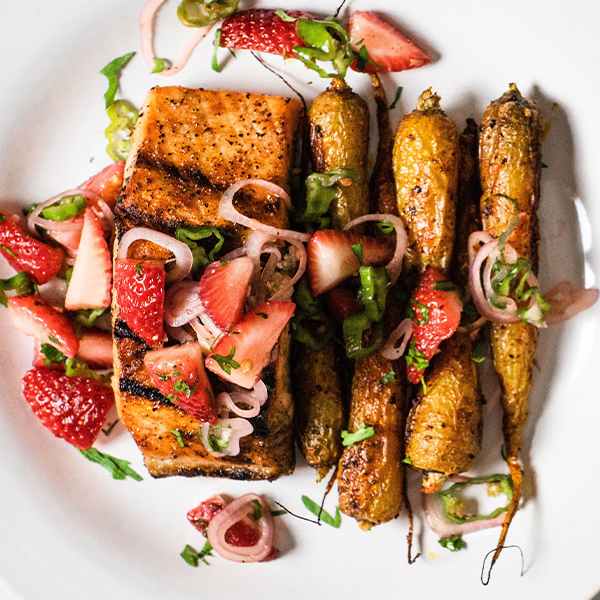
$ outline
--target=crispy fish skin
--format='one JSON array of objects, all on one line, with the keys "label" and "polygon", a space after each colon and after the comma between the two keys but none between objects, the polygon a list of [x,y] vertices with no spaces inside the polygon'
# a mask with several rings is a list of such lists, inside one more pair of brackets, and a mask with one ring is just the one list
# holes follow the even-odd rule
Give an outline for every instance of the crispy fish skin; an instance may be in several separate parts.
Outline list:
[{"label": "crispy fish skin", "polygon": [[[403,360],[390,361],[377,353],[367,358],[356,360],[355,371],[352,384],[352,402],[347,431],[352,433],[358,430],[362,423],[375,429],[375,435],[345,448],[340,460],[337,480],[339,495],[339,507],[342,512],[356,519],[363,530],[369,530],[374,526],[394,519],[398,514],[402,505],[403,470],[401,461],[403,457],[403,436],[406,406],[406,380]],[[396,381],[381,383],[381,379],[394,370]]]},{"label": "crispy fish skin", "polygon": [[[531,260],[534,273],[537,269],[539,234],[537,211],[540,190],[542,125],[539,107],[534,101],[522,97],[515,84],[511,84],[507,92],[487,108],[482,122],[480,140],[480,166],[482,192],[481,211],[484,229],[497,238],[505,229],[517,213],[524,213],[508,241],[521,256]],[[510,523],[516,512],[521,494],[522,479],[519,457],[522,433],[528,413],[527,405],[530,392],[537,340],[537,330],[532,324],[518,323],[506,325],[493,323],[490,334],[494,364],[502,388],[503,428],[507,460],[514,487],[513,499],[507,513],[492,564],[497,560],[503,546]]]},{"label": "crispy fish skin", "polygon": [[[481,449],[482,433],[482,403],[478,371],[473,360],[473,342],[469,334],[458,332],[440,345],[440,353],[433,358],[431,368],[425,376],[426,393],[420,390],[408,416],[406,435],[406,454],[414,468],[423,471],[423,492],[434,493],[441,489],[448,476],[468,470]],[[479,181],[478,148],[478,127],[471,118],[459,139],[460,155],[459,181],[457,199],[457,227],[451,271],[451,279],[462,290],[467,289],[469,277],[468,240],[470,234],[480,228],[479,202],[481,197]]]},{"label": "crispy fish skin", "polygon": [[342,452],[342,441],[341,434],[345,420],[345,409],[343,399],[343,382],[333,345],[329,344],[320,349],[314,349],[307,345],[298,342],[293,368],[293,375],[295,406],[295,424],[299,448],[309,464],[317,470],[317,480],[320,481],[338,461]]},{"label": "crispy fish skin", "polygon": [[352,169],[358,173],[359,179],[348,186],[342,186],[340,196],[333,201],[330,207],[333,228],[340,229],[350,221],[368,212],[367,164],[369,131],[369,115],[367,103],[349,87],[344,80],[334,78],[327,90],[318,95],[309,110],[309,117],[312,163],[316,172],[325,172],[338,168]]},{"label": "crispy fish skin", "polygon": [[431,265],[446,272],[450,265],[454,240],[456,200],[458,180],[458,134],[455,124],[440,108],[440,98],[429,89],[420,96],[415,110],[401,119],[396,132],[393,153],[393,162],[399,215],[407,226],[408,246],[404,265],[411,270],[423,271],[427,265]]},{"label": "crispy fish skin", "polygon": [[[234,234],[235,243],[240,243],[245,231],[220,218],[218,204],[222,192],[239,179],[254,177],[268,180],[287,188],[295,133],[302,109],[296,100],[249,94],[171,87],[157,88],[149,92],[133,136],[132,147],[126,167],[125,186],[116,208],[116,221],[119,237],[131,227],[145,226],[172,234],[177,226],[220,226]],[[239,456],[217,458],[208,454],[198,434],[201,423],[168,401],[153,385],[143,365],[143,358],[149,348],[131,332],[119,315],[119,306],[113,296],[113,320],[115,371],[113,382],[119,416],[138,444],[149,472],[153,477],[206,475],[242,479],[271,479],[293,472],[294,454],[292,430],[293,410],[289,370],[290,341],[287,329],[279,339],[277,358],[263,371],[263,380],[273,389],[259,416],[251,420],[255,432],[240,441],[241,450]],[[236,198],[235,206],[243,213],[278,227],[287,227],[287,209],[278,198],[259,189],[244,188]],[[166,258],[164,251],[153,245],[141,243],[130,247],[130,257],[142,259]],[[185,444],[182,448],[171,430],[179,431]]]}]

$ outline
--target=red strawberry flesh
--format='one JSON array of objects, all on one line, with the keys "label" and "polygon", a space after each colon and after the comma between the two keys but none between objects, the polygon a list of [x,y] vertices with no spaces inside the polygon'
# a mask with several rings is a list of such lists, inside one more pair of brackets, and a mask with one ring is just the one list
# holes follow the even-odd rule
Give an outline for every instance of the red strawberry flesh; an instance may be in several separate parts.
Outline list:
[{"label": "red strawberry flesh", "polygon": [[151,347],[157,347],[162,345],[164,336],[163,325],[165,285],[165,275],[164,264],[160,261],[142,261],[134,259],[117,259],[115,263],[114,286],[117,301],[120,310],[119,317],[124,320],[131,330]]},{"label": "red strawberry flesh", "polygon": [[[221,26],[220,46],[228,48],[251,50],[290,57],[294,57],[293,50],[294,46],[305,46],[304,42],[300,39],[296,32],[296,22],[286,22],[277,15],[274,10],[266,9],[252,9],[243,11],[238,11],[224,20]],[[314,18],[309,13],[298,11],[284,11],[292,18]]]},{"label": "red strawberry flesh", "polygon": [[[349,19],[348,31],[354,49],[358,49],[358,45],[365,45],[368,51],[369,59],[380,66],[367,65],[366,72],[396,72],[420,67],[429,63],[432,59],[405,35],[390,23],[380,17],[376,13],[368,11],[355,11]],[[352,66],[356,71],[356,62]]]},{"label": "red strawberry flesh", "polygon": [[8,299],[8,309],[13,326],[27,335],[35,337],[40,344],[51,344],[59,350],[69,358],[75,357],[79,347],[79,341],[74,328],[66,314],[62,313],[46,300],[36,295],[21,297],[12,297]]},{"label": "red strawberry flesh", "polygon": [[53,247],[30,236],[24,231],[10,215],[0,212],[0,253],[7,261],[11,267],[18,271],[26,271],[39,284],[45,284],[56,275],[60,269],[65,255],[62,249]]},{"label": "red strawberry flesh", "polygon": [[358,235],[350,232],[329,229],[315,232],[307,246],[307,275],[313,295],[317,296],[337,286],[346,279],[358,273],[360,262],[351,248],[362,241],[362,261],[365,266],[378,266],[386,264],[392,257],[392,253],[386,245],[371,237]]},{"label": "red strawberry flesh", "polygon": [[64,439],[82,450],[91,448],[105,421],[106,417],[114,402],[114,395],[111,388],[87,377],[69,377],[60,371],[42,367],[29,370],[23,379],[23,395],[36,415],[53,434]]},{"label": "red strawberry flesh", "polygon": [[[424,358],[429,361],[434,355],[440,343],[454,334],[459,324],[462,308],[462,303],[456,291],[448,291],[435,288],[435,283],[447,281],[444,275],[437,269],[429,266],[420,279],[413,295],[411,305],[414,315],[415,326],[411,343],[414,341],[415,350],[423,354]],[[425,369],[418,370],[414,365],[407,365],[408,377],[412,383],[418,383]],[[427,310],[422,309],[419,305],[426,306]]]},{"label": "red strawberry flesh", "polygon": [[262,371],[269,361],[271,353],[281,334],[295,310],[295,304],[291,302],[272,301],[259,304],[245,314],[239,322],[233,327],[232,331],[219,338],[205,362],[207,368],[222,378],[248,389],[254,386],[261,377]]},{"label": "red strawberry flesh", "polygon": [[89,365],[92,369],[107,369],[113,367],[113,357],[112,336],[110,332],[94,328],[87,328],[83,330],[82,336],[79,342],[79,347],[77,357]]},{"label": "red strawberry flesh", "polygon": [[214,404],[214,397],[211,385],[205,370],[203,353],[199,344],[194,342],[147,352],[144,358],[144,364],[154,383],[161,393],[177,406],[195,418],[205,422],[216,423],[216,415],[213,408]]},{"label": "red strawberry flesh", "polygon": [[124,175],[125,161],[116,161],[89,179],[79,187],[80,189],[87,190],[96,194],[113,210],[117,199],[122,189]]},{"label": "red strawberry flesh", "polygon": [[207,267],[200,280],[200,298],[204,308],[216,326],[223,331],[227,331],[231,326],[239,321],[242,315],[249,285],[252,279],[254,267],[252,259],[247,256],[242,256],[226,263],[216,262]]}]

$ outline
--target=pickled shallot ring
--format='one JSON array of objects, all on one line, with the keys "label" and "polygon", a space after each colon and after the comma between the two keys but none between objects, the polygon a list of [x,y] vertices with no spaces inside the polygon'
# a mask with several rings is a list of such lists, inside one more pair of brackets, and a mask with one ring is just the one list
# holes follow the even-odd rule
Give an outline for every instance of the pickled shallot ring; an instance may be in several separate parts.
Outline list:
[{"label": "pickled shallot ring", "polygon": [[273,294],[270,300],[283,300],[291,298],[294,289],[294,285],[298,282],[306,270],[307,260],[307,255],[306,250],[303,244],[297,240],[291,239],[289,242],[296,250],[298,254],[299,263],[295,274],[283,287]]},{"label": "pickled shallot ring", "polygon": [[[167,0],[149,0],[142,9],[139,20],[143,55],[146,62],[151,69],[155,69],[155,56],[153,48],[154,28],[156,15],[161,6]],[[171,68],[162,70],[159,74],[163,76],[172,76],[179,72],[187,63],[194,49],[213,27],[214,23],[201,28],[193,35],[183,51],[177,63]]]},{"label": "pickled shallot ring", "polygon": [[66,196],[72,196],[79,195],[96,203],[103,202],[100,196],[93,192],[80,188],[76,188],[58,194],[47,200],[37,205],[28,217],[28,226],[31,232],[36,232],[36,226],[45,229],[53,231],[67,232],[80,231],[83,226],[83,220],[78,220],[72,219],[64,221],[54,221],[42,218],[40,214],[45,208],[59,201]]},{"label": "pickled shallot ring", "polygon": [[286,229],[282,229],[261,223],[255,219],[243,215],[233,207],[233,199],[238,190],[248,185],[255,185],[261,187],[269,192],[274,194],[284,201],[287,207],[291,207],[291,201],[287,192],[277,185],[267,181],[258,179],[249,179],[240,181],[231,186],[223,195],[220,202],[219,209],[220,214],[226,219],[236,224],[286,240],[295,239],[301,242],[306,242],[310,241],[311,236],[308,234]]},{"label": "pickled shallot ring", "polygon": [[[217,425],[211,425],[207,422],[202,423],[200,430],[203,443],[208,453],[214,457],[235,456],[239,454],[240,450],[239,442],[240,438],[251,434],[254,430],[253,426],[246,419],[240,418],[228,418],[224,419],[218,419]],[[211,429],[218,431],[224,435],[211,433]],[[222,450],[217,450],[213,449],[215,444]]]},{"label": "pickled shallot ring", "polygon": [[[387,341],[380,352],[383,357],[389,360],[397,360],[403,355],[414,328],[414,321],[406,317],[390,335]],[[402,339],[401,345],[397,347],[397,342]]]},{"label": "pickled shallot ring", "polygon": [[[506,508],[497,509],[498,513],[491,518],[481,518],[461,523],[455,523],[444,516],[442,504],[437,494],[428,494],[422,493],[422,503],[426,518],[430,528],[436,533],[442,537],[447,537],[453,535],[462,535],[490,528],[501,526],[504,520]],[[476,479],[472,479],[465,476],[452,476],[449,481],[456,483],[462,483],[469,484],[470,482],[477,483]]]},{"label": "pickled shallot ring", "polygon": [[170,283],[182,280],[190,273],[193,262],[193,256],[189,247],[184,243],[177,240],[171,236],[148,228],[138,227],[129,230],[123,235],[119,243],[117,258],[123,259],[127,257],[130,245],[137,240],[147,240],[160,246],[173,253],[175,257],[175,266],[166,272],[166,282]]},{"label": "pickled shallot ring", "polygon": [[172,327],[180,327],[188,323],[198,316],[201,310],[202,306],[200,298],[199,285],[197,281],[184,280],[176,283],[168,289],[165,296],[164,311],[164,319],[167,324]]},{"label": "pickled shallot ring", "polygon": [[[217,398],[217,413],[220,417],[224,412],[228,418],[230,411],[242,418],[252,418],[257,416],[260,412],[261,405],[258,399],[249,394],[229,392],[222,392]],[[237,403],[250,405],[250,409],[242,409]]]},{"label": "pickled shallot ring", "polygon": [[[273,519],[270,508],[264,498],[256,494],[249,493],[233,501],[211,519],[207,529],[207,538],[214,550],[220,555],[227,559],[238,562],[259,562],[265,559],[273,549],[274,528]],[[255,501],[259,502],[261,507],[261,516],[256,522],[260,535],[259,541],[253,546],[238,547],[230,545],[226,540],[226,533],[237,522],[248,518],[248,513],[252,514]]]},{"label": "pickled shallot ring", "polygon": [[346,230],[368,221],[384,221],[388,222],[394,227],[396,234],[396,246],[393,257],[386,267],[391,283],[394,284],[397,280],[402,270],[403,259],[407,245],[407,236],[404,222],[397,216],[390,214],[368,214],[353,220],[348,223],[343,229]]}]

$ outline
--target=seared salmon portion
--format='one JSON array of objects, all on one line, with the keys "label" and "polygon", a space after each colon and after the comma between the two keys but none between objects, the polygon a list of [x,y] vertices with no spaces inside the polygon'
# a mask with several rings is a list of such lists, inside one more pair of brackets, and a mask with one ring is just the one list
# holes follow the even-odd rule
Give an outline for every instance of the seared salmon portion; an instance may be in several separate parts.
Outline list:
[{"label": "seared salmon portion", "polygon": [[[232,183],[249,178],[265,179],[287,189],[293,158],[295,136],[302,114],[302,106],[297,100],[255,94],[174,87],[155,87],[148,93],[132,138],[132,145],[126,167],[124,188],[116,208],[117,241],[130,228],[143,225],[172,235],[177,227],[218,226],[235,234],[231,243],[239,245],[246,231],[219,216],[218,208],[221,195]],[[113,382],[119,416],[143,453],[146,466],[153,477],[206,475],[245,479],[273,479],[292,472],[294,467],[293,416],[289,371],[289,335],[286,329],[280,338],[275,359],[263,372],[263,379],[271,392],[258,417],[250,419],[255,432],[240,439],[240,454],[234,457],[213,458],[205,449],[199,434],[200,422],[173,404],[157,390],[144,367],[143,360],[149,348],[129,328],[119,315],[119,305],[113,299],[115,374]],[[288,209],[278,197],[254,186],[246,186],[236,195],[235,206],[242,213],[276,227],[288,227]],[[150,243],[138,243],[131,247],[130,256],[141,259],[167,258],[165,251]],[[172,431],[180,432],[183,448]]]}]

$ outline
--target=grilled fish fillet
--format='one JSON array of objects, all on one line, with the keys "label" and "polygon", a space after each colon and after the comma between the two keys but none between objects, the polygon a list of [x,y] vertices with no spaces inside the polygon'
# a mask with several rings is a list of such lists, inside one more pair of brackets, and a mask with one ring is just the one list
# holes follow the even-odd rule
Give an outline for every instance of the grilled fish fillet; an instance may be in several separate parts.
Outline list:
[{"label": "grilled fish fillet", "polygon": [[[173,87],[155,87],[149,92],[134,131],[131,150],[126,166],[124,188],[116,208],[117,241],[130,228],[143,225],[172,235],[177,227],[214,226],[224,228],[233,234],[234,244],[240,245],[246,231],[223,219],[217,210],[223,191],[236,181],[249,178],[265,179],[287,189],[293,158],[294,140],[302,112],[301,104],[295,100],[254,94]],[[216,458],[207,453],[198,432],[201,423],[168,401],[153,385],[142,363],[148,348],[119,317],[119,305],[113,299],[113,318],[115,367],[114,387],[119,415],[143,454],[145,463],[152,476],[195,475],[223,476],[238,479],[273,479],[293,471],[294,461],[292,418],[293,412],[289,378],[289,335],[286,329],[280,338],[276,360],[264,370],[263,379],[272,391],[259,416],[251,420],[255,432],[241,439],[239,456]],[[275,227],[288,227],[287,209],[280,199],[260,188],[246,186],[236,196],[235,206],[242,213]],[[144,259],[167,258],[164,250],[150,243],[138,243],[130,248],[129,257]],[[179,431],[185,444],[182,448],[171,430]]]}]

